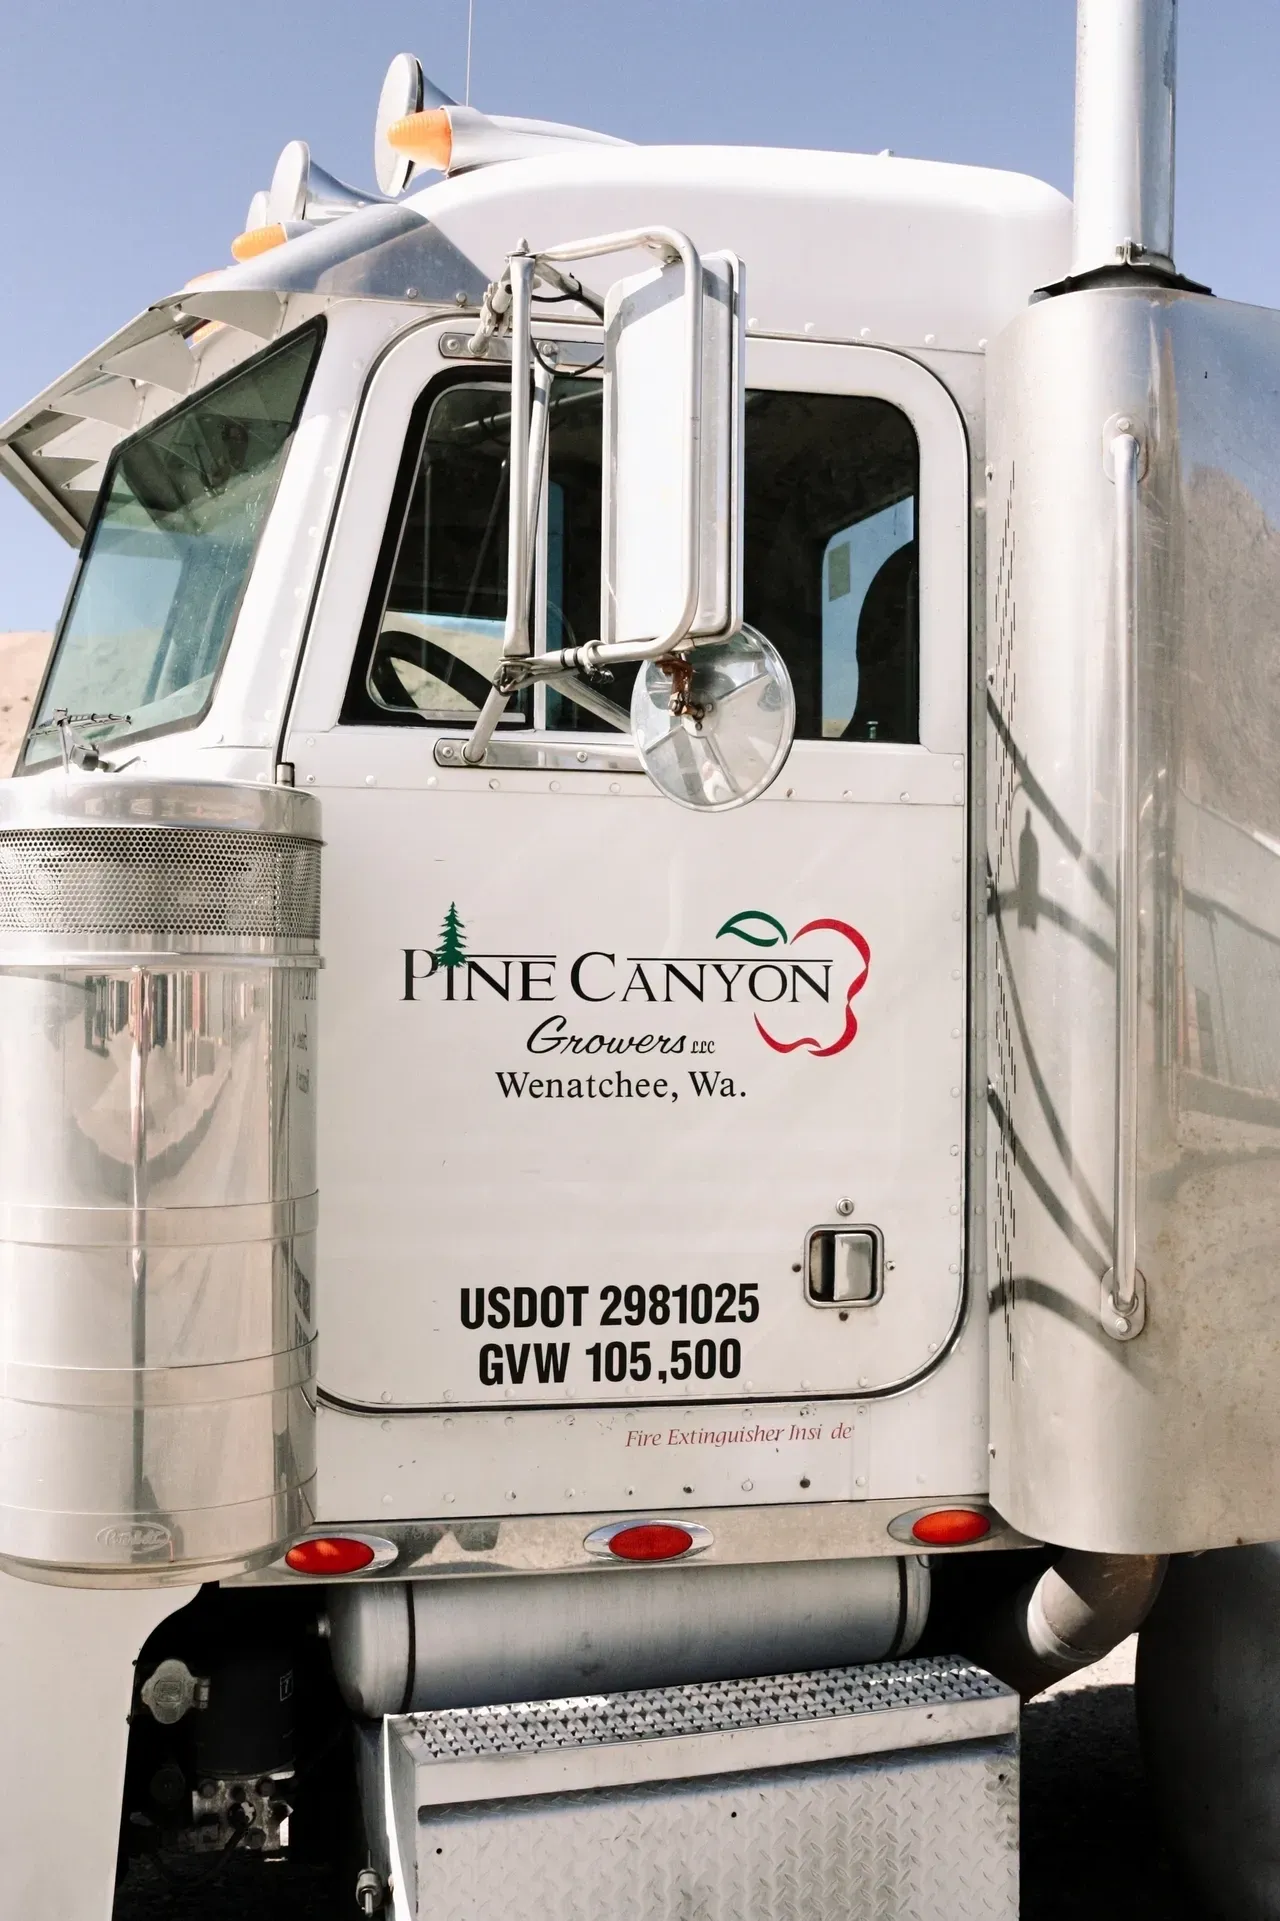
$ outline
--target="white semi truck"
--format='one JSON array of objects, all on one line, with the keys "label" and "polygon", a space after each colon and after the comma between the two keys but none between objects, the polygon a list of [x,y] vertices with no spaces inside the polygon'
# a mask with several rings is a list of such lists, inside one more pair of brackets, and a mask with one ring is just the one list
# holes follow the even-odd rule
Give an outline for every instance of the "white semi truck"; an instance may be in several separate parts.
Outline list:
[{"label": "white semi truck", "polygon": [[118,1862],[146,1852],[180,1874],[335,1844],[353,1911],[425,1917],[1010,1917],[1017,1912],[1018,1699],[1102,1654],[1153,1614],[1141,1666],[1154,1774],[1207,1907],[1242,1921],[1279,1914],[1267,1635],[1279,1525],[1280,707],[1280,315],[1219,300],[1176,272],[1172,247],[1175,0],[1080,0],[1075,204],[1026,177],[882,155],[640,145],[457,106],[399,55],[378,107],[377,194],[343,187],[292,142],[222,270],[151,306],[0,428],[4,473],[83,554],[15,778],[0,795],[0,1861],[7,1913],[105,1921]]}]

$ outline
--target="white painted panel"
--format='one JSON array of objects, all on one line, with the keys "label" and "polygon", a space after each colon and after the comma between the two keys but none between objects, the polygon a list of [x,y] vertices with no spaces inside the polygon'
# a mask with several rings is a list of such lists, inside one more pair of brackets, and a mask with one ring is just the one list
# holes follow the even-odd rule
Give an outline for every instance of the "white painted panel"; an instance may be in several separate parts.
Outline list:
[{"label": "white painted panel", "polygon": [[363,1514],[376,1521],[554,1512],[590,1515],[637,1508],[669,1509],[865,1499],[871,1411],[847,1402],[754,1404],[738,1401],[711,1408],[524,1410],[516,1417],[477,1411],[356,1418],[328,1408],[321,1413],[319,1475],[323,1493],[322,1516],[342,1521]]},{"label": "white painted panel", "polygon": [[[324,1324],[322,1378],[333,1393],[362,1402],[473,1402],[673,1398],[677,1339],[738,1340],[710,1382],[684,1384],[682,1395],[834,1393],[894,1381],[925,1367],[952,1327],[959,1288],[963,1051],[963,809],[906,804],[823,809],[763,805],[709,822],[608,794],[496,791],[485,773],[450,775],[447,788],[342,788],[325,793],[326,910],[322,1152]],[[840,1199],[883,1232],[890,1271],[880,1303],[839,1315],[806,1305],[795,1269],[809,1227],[839,1222]],[[602,1324],[609,1286],[707,1284],[735,1289],[729,1320],[701,1327],[658,1298],[639,1324]],[[592,1345],[649,1340],[649,1379],[593,1383]],[[464,923],[459,966],[437,965],[451,905]],[[760,1316],[736,1296],[743,1282],[758,1290]]]}]

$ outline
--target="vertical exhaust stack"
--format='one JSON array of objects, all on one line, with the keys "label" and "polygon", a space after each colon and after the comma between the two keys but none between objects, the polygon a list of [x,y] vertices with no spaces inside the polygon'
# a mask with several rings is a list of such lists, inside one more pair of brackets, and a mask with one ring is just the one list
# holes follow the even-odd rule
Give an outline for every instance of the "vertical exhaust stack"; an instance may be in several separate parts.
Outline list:
[{"label": "vertical exhaust stack", "polygon": [[1174,169],[1177,0],[1078,0],[1073,280],[1118,267],[1140,268],[1158,276],[1173,277]]}]

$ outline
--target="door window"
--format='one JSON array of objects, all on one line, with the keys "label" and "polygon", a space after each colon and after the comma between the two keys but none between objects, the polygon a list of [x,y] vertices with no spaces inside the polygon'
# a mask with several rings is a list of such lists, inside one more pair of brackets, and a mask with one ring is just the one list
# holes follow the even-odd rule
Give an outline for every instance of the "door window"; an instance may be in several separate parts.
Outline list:
[{"label": "door window", "polygon": [[[389,720],[424,720],[455,726],[471,722],[483,702],[501,655],[506,603],[509,388],[498,382],[471,382],[447,386],[416,412],[395,497],[382,562],[385,577],[362,695],[374,714]],[[527,726],[531,707],[527,695],[510,703],[502,724]]]},{"label": "door window", "polygon": [[797,701],[797,739],[918,741],[917,440],[906,414],[888,402],[864,396],[757,391],[748,395],[745,455],[744,617],[778,647],[790,669]]},{"label": "door window", "polygon": [[[745,453],[744,617],[778,646],[793,676],[799,739],[913,742],[919,739],[918,526],[919,456],[915,432],[905,414],[887,401],[861,396],[759,390],[748,394]],[[470,381],[428,391],[409,436],[388,537],[343,718],[353,722],[421,720],[456,726],[474,718],[500,654],[506,591],[506,402],[500,384]],[[579,377],[558,380],[553,390],[536,630],[538,650],[578,644],[599,632],[601,404],[599,382]],[[634,666],[527,690],[508,709],[506,725],[561,731],[626,731]]]}]

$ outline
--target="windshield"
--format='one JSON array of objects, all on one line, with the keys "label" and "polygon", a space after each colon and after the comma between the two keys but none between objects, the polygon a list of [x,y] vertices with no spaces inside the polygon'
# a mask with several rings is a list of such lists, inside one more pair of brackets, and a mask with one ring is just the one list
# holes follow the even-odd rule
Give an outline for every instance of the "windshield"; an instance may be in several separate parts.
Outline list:
[{"label": "windshield", "polygon": [[[115,717],[75,731],[83,738],[118,741],[194,723],[207,707],[276,488],[319,344],[319,330],[308,327],[127,442],[112,463],[56,649],[36,724],[47,722],[56,710]],[[60,753],[56,731],[31,735],[23,759],[26,767],[43,764]]]}]

